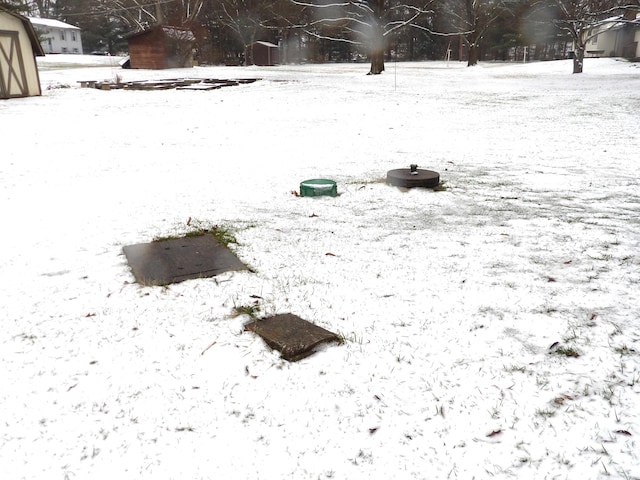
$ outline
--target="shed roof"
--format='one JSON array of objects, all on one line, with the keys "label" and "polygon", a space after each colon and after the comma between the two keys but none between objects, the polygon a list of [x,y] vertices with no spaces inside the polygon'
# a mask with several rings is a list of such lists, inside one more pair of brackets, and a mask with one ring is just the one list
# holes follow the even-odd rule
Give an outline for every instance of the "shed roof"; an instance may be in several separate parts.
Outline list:
[{"label": "shed roof", "polygon": [[191,42],[195,42],[196,40],[195,36],[191,30],[179,27],[163,25],[158,25],[148,29],[138,32],[132,34],[127,37],[128,39],[135,38],[146,35],[157,30],[161,30],[163,34],[169,38],[180,41]]},{"label": "shed roof", "polygon": [[45,53],[38,39],[38,37],[34,29],[32,24],[28,18],[22,15],[3,9],[0,5],[0,13],[2,13],[13,16],[21,21],[29,38],[31,44],[32,50],[35,56],[45,56]]}]

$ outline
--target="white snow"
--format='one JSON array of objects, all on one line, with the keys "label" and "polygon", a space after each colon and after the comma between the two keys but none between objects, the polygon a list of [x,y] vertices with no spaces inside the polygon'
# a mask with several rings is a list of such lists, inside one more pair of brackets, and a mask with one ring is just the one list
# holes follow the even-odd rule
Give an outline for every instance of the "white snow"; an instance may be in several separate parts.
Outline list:
[{"label": "white snow", "polygon": [[[522,64],[483,64],[470,69],[456,62],[389,64],[383,76],[366,76],[367,64],[300,65],[273,67],[207,67],[161,71],[121,70],[113,57],[49,56],[39,59],[43,96],[0,101],[0,216],[3,228],[0,253],[2,332],[0,336],[0,469],[2,480],[33,479],[552,479],[640,478],[640,162],[640,67],[613,59],[585,59],[585,73],[572,76],[570,61]],[[121,248],[189,230],[188,220],[230,228],[239,242],[233,251],[255,272],[235,272],[158,288],[136,284]],[[287,362],[241,326],[246,318],[233,318],[234,307],[257,303],[263,315],[291,312],[345,338],[296,364]],[[262,78],[259,82],[214,90],[108,91],[80,87],[79,81],[191,78]],[[412,165],[439,172],[446,190],[401,190],[383,183],[388,170]],[[339,197],[295,197],[301,181],[314,177],[336,180]]]}]

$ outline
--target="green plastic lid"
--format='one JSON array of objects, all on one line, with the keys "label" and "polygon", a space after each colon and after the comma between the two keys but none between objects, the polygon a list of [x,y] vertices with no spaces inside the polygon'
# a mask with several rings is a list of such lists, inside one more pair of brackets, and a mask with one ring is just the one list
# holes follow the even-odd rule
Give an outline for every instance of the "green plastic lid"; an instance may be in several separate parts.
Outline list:
[{"label": "green plastic lid", "polygon": [[300,183],[300,195],[309,197],[320,196],[337,196],[337,186],[335,181],[327,179],[309,179]]}]

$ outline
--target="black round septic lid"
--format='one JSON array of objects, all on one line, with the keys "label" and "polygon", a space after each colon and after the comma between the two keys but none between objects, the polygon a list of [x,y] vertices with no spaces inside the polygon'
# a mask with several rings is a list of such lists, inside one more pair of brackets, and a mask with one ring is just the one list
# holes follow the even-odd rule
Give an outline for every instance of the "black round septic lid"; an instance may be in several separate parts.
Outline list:
[{"label": "black round septic lid", "polygon": [[420,187],[431,188],[436,187],[439,183],[440,177],[438,172],[423,169],[419,169],[413,164],[411,168],[407,168],[391,170],[387,172],[387,183],[395,186],[409,188]]}]

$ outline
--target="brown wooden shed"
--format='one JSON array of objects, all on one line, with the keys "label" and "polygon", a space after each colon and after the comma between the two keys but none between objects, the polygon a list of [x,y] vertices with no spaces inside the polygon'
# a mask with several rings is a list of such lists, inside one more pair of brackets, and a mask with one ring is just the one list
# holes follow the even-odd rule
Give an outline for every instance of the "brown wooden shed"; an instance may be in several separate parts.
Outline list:
[{"label": "brown wooden shed", "polygon": [[273,66],[279,64],[279,46],[272,43],[260,41],[252,43],[250,53],[251,57],[251,61],[254,65],[263,66]]},{"label": "brown wooden shed", "polygon": [[37,64],[35,56],[44,56],[44,52],[31,23],[27,17],[5,10],[0,7],[0,99],[16,98],[42,95]]},{"label": "brown wooden shed", "polygon": [[193,50],[195,43],[195,36],[191,30],[173,26],[158,25],[147,30],[130,35],[128,41],[130,68],[141,69],[193,68]]}]

